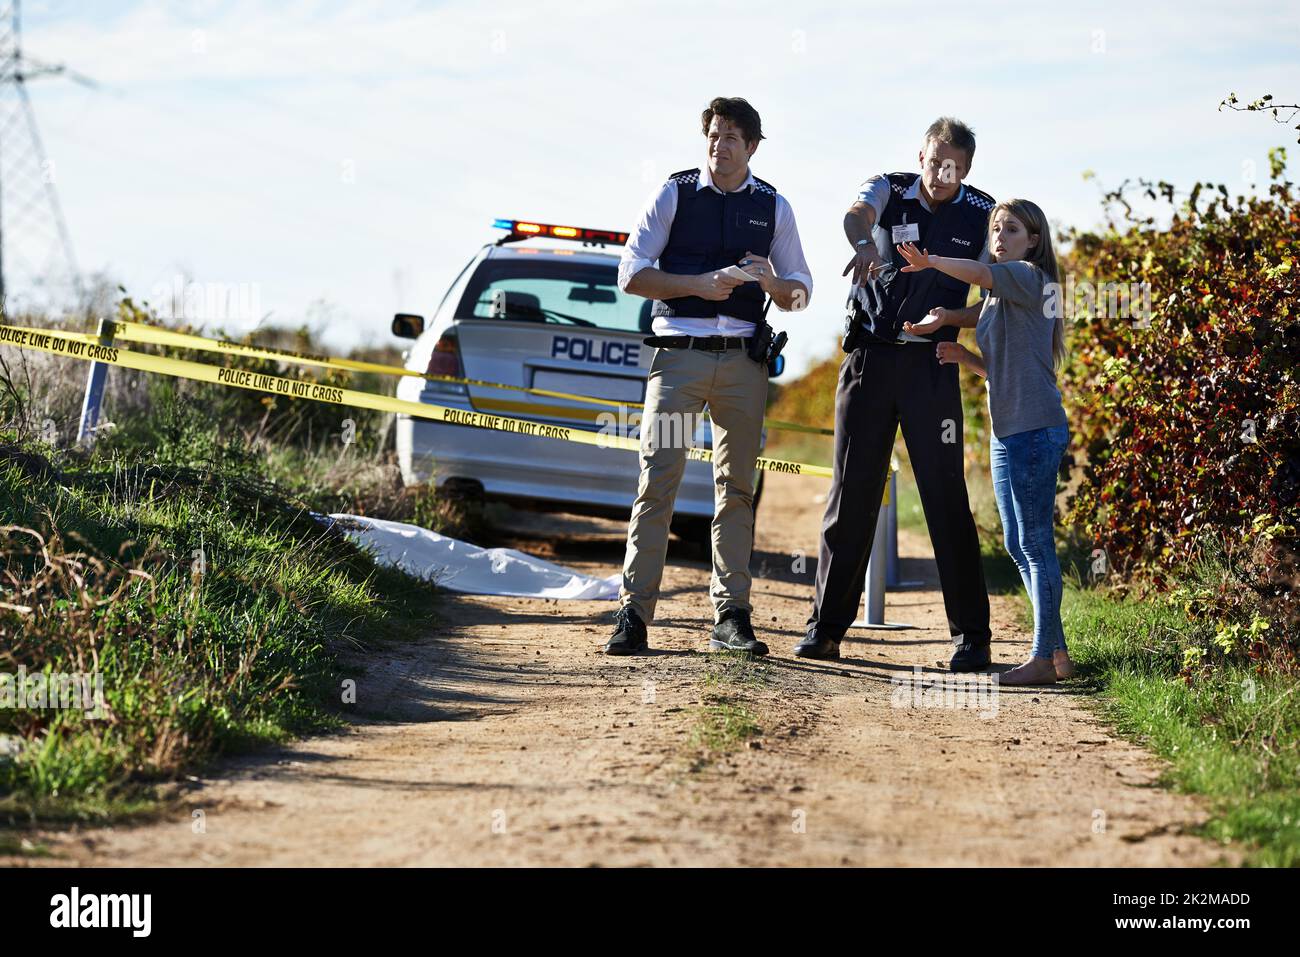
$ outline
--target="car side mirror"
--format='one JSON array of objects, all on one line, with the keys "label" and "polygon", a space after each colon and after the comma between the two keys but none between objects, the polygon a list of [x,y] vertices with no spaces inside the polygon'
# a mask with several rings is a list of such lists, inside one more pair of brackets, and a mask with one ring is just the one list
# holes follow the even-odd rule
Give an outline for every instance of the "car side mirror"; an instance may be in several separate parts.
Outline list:
[{"label": "car side mirror", "polygon": [[424,330],[424,318],[419,315],[398,313],[394,316],[391,326],[391,332],[395,337],[414,339],[418,338]]}]

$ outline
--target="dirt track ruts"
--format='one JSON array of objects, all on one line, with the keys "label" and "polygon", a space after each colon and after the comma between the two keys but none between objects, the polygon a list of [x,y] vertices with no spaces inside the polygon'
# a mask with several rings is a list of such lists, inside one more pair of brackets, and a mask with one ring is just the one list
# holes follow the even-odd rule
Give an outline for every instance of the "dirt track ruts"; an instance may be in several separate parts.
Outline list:
[{"label": "dirt track ruts", "polygon": [[[674,544],[649,657],[613,660],[600,654],[613,604],[455,596],[426,640],[369,652],[357,687],[359,718],[344,731],[219,764],[178,796],[174,812],[148,825],[41,833],[54,856],[22,863],[109,865],[1202,865],[1236,860],[1233,852],[1189,832],[1205,813],[1192,799],[1158,788],[1159,762],[1108,731],[1093,717],[1082,691],[1068,687],[999,690],[995,715],[969,708],[895,706],[922,666],[923,680],[941,679],[949,644],[927,540],[903,533],[904,578],[925,580],[924,586],[891,594],[886,617],[920,626],[905,632],[855,632],[840,663],[807,662],[790,657],[807,615],[825,481],[772,474],[760,509],[754,567],[755,623],[774,650],[758,682],[740,689],[760,731],[740,748],[709,756],[693,740],[709,671],[707,565]],[[620,524],[512,512],[511,544],[603,577],[621,566],[623,528]],[[996,663],[1021,661],[1029,648],[1012,597],[993,596]],[[807,554],[806,567],[793,572],[795,551]],[[192,827],[196,809],[203,812],[203,832]]]}]

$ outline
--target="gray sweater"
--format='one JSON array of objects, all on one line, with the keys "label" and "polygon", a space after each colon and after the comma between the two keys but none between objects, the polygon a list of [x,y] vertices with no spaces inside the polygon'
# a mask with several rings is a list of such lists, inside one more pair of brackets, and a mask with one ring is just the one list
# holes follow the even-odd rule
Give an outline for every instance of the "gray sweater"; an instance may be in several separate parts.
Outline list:
[{"label": "gray sweater", "polygon": [[1046,276],[1036,265],[1023,261],[988,264],[992,274],[992,287],[984,302],[976,328],[976,340],[986,366],[989,409],[992,430],[999,439],[1025,431],[1068,424],[1057,385],[1052,353],[1054,319],[1049,313],[1047,296],[1045,292]]}]

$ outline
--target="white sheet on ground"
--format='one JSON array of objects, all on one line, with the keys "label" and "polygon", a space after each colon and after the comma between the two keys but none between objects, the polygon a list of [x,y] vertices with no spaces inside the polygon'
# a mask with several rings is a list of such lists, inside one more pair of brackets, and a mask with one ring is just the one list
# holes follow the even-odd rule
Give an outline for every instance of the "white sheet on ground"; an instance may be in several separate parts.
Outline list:
[{"label": "white sheet on ground", "polygon": [[446,589],[471,594],[586,600],[615,600],[618,596],[620,575],[616,574],[603,579],[591,577],[512,549],[485,548],[451,538],[416,525],[345,514],[331,514],[338,528],[361,547],[371,552],[378,562],[394,566],[418,578],[429,580]]}]

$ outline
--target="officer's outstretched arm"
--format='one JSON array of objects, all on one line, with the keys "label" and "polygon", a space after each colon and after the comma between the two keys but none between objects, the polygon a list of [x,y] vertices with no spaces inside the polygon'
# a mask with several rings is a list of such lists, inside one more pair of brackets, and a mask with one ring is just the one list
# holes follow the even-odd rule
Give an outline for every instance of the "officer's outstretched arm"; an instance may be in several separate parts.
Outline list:
[{"label": "officer's outstretched arm", "polygon": [[872,231],[876,218],[875,209],[869,204],[858,200],[847,211],[844,218],[844,230],[850,245],[856,248],[860,240],[872,238]]},{"label": "officer's outstretched arm", "polygon": [[854,251],[853,257],[846,266],[842,275],[852,274],[852,282],[857,285],[871,278],[884,264],[879,251],[872,240],[872,231],[876,218],[876,211],[870,204],[858,201],[851,206],[844,218],[844,230],[847,238]]}]

